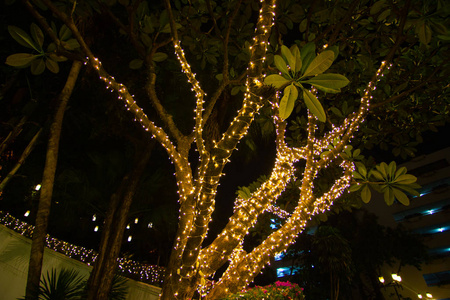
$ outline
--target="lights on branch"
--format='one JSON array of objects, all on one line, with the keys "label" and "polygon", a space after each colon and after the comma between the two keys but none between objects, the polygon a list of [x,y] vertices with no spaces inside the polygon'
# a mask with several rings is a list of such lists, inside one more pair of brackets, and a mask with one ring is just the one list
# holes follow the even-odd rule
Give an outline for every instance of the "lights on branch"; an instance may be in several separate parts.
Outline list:
[{"label": "lights on branch", "polygon": [[391,275],[393,280],[397,282],[401,282],[402,280],[401,276],[397,275],[399,274],[394,273],[392,274]]}]

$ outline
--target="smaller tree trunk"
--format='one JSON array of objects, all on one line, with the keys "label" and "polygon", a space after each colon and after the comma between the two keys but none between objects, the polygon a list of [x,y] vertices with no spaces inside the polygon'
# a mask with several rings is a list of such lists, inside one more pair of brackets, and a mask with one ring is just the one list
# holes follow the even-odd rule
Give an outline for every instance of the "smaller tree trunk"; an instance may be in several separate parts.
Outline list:
[{"label": "smaller tree trunk", "polygon": [[139,181],[151,156],[151,151],[154,145],[154,141],[150,141],[143,150],[138,152],[142,155],[136,154],[135,163],[130,173],[124,177],[117,191],[112,195],[104,226],[98,255],[94,267],[88,280],[88,300],[107,300],[112,286],[112,282],[117,269],[117,259],[119,255],[122,243],[123,236],[127,223],[129,210],[135,193],[136,193]]},{"label": "smaller tree trunk", "polygon": [[51,124],[45,165],[42,180],[39,204],[36,216],[35,227],[33,232],[31,250],[26,290],[26,299],[36,299],[36,291],[39,286],[43,260],[47,230],[51,204],[54,180],[56,170],[60,136],[62,125],[64,115],[68,101],[71,95],[82,65],[81,61],[74,61],[65,85],[59,96],[59,105],[55,114],[54,120]]},{"label": "smaller tree trunk", "polygon": [[33,150],[39,139],[39,137],[42,131],[42,127],[34,136],[33,138],[27,146],[19,159],[14,167],[1,182],[0,185],[0,193],[3,191],[7,184],[10,180],[16,173],[23,164],[24,163],[26,159]]}]

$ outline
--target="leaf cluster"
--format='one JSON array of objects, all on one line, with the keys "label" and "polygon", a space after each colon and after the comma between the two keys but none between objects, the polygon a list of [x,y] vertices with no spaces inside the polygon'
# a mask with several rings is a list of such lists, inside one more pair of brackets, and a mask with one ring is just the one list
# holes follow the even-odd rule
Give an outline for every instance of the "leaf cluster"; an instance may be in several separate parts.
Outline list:
[{"label": "leaf cluster", "polygon": [[337,55],[336,51],[330,50],[324,50],[316,56],[314,43],[308,43],[300,50],[295,43],[290,49],[284,45],[281,46],[281,55],[276,54],[274,57],[274,63],[279,73],[268,75],[264,80],[265,84],[271,85],[280,90],[283,89],[283,95],[279,105],[279,114],[282,119],[287,119],[291,114],[299,94],[298,89],[301,90],[303,100],[308,108],[321,122],[325,122],[326,118],[325,112],[321,104],[317,98],[306,86],[311,86],[326,93],[337,93],[350,82],[344,75],[331,73],[323,74],[331,66]]},{"label": "leaf cluster", "polygon": [[[44,34],[40,27],[33,22],[30,26],[31,35],[20,28],[12,25],[8,25],[8,30],[13,39],[19,44],[32,50],[32,53],[18,53],[7,56],[6,64],[19,68],[25,68],[30,67],[31,73],[34,75],[40,75],[47,69],[53,73],[59,73],[59,62],[67,61],[67,58],[58,54],[56,44],[53,42],[47,45],[46,51],[44,48]],[[56,25],[52,22],[53,31],[58,33],[58,37],[61,42],[61,46],[68,51],[72,51],[76,49],[80,46],[76,39],[72,38],[71,39],[72,33],[66,25],[62,25],[59,31],[56,29]]]},{"label": "leaf cluster", "polygon": [[408,174],[406,167],[397,168],[397,164],[393,161],[388,165],[384,161],[368,171],[363,163],[356,163],[357,169],[353,173],[353,177],[355,181],[350,188],[350,191],[355,192],[361,190],[361,198],[367,204],[371,198],[371,189],[372,189],[383,194],[385,202],[389,205],[393,204],[395,200],[399,201],[402,205],[410,205],[410,197],[419,195],[416,189],[421,187],[416,183],[417,179],[414,175]]}]

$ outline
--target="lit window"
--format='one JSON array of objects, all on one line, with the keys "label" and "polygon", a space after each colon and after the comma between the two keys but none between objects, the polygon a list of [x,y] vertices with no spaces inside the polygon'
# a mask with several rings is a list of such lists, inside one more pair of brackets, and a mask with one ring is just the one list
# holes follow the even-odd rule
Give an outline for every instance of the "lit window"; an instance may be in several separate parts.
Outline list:
[{"label": "lit window", "polygon": [[284,254],[283,253],[279,253],[275,255],[275,261],[279,261],[283,258]]}]

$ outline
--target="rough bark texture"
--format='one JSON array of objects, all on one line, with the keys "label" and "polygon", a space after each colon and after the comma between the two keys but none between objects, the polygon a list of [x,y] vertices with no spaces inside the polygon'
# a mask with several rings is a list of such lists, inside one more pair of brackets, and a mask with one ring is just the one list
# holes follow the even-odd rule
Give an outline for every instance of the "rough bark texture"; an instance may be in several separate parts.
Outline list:
[{"label": "rough bark texture", "polygon": [[50,130],[45,166],[42,179],[39,203],[36,217],[35,228],[33,232],[30,258],[26,290],[26,299],[35,299],[34,292],[39,285],[42,268],[44,250],[51,204],[54,180],[57,164],[60,136],[64,114],[69,99],[71,95],[79,74],[82,64],[80,61],[74,61],[65,85],[59,96],[59,104],[53,121],[51,125]]},{"label": "rough bark texture", "polygon": [[112,281],[117,269],[117,262],[122,244],[123,236],[128,220],[128,213],[142,174],[151,156],[151,151],[154,145],[154,142],[148,142],[145,148],[141,150],[137,150],[139,154],[136,155],[135,164],[129,173],[123,179],[117,191],[111,196],[111,200],[104,226],[99,252],[97,259],[88,281],[88,300],[100,300],[107,299],[112,286]]}]

